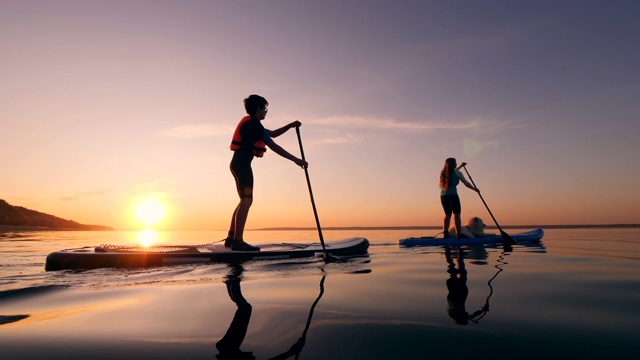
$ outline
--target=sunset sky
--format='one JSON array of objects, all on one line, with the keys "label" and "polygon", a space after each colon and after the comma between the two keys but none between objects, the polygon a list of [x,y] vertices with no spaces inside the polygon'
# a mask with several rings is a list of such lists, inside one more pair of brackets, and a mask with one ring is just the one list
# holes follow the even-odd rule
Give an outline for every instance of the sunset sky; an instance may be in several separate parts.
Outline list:
[{"label": "sunset sky", "polygon": [[[468,162],[469,172],[501,225],[640,223],[640,1],[532,1],[276,0],[272,1],[214,0],[0,0],[0,151],[1,157],[0,200],[82,223],[108,225],[120,230],[141,228],[134,215],[149,198],[164,206],[163,220],[156,229],[225,230],[238,199],[228,166],[232,154],[228,147],[236,124],[244,115],[242,99],[257,92],[271,103],[264,126],[273,130],[298,118],[318,212],[323,226],[401,226],[442,224],[437,177],[447,156]],[[269,150],[264,158],[254,160],[255,196],[246,228],[315,226],[304,170]],[[478,216],[493,224],[478,195],[461,186],[462,217]],[[300,155],[295,130],[274,140],[295,155]]]}]

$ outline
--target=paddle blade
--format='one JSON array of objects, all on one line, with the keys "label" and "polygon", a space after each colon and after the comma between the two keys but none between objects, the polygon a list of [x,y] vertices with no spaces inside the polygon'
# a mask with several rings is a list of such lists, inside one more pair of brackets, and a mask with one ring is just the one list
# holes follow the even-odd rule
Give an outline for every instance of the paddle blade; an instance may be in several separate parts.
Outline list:
[{"label": "paddle blade", "polygon": [[327,263],[333,262],[334,263],[345,262],[349,261],[347,260],[328,253],[322,252],[316,252],[315,255],[316,258],[320,258],[324,260],[326,264]]},{"label": "paddle blade", "polygon": [[502,230],[500,230],[501,234],[503,238],[504,243],[508,245],[517,245],[517,243],[512,237]]}]

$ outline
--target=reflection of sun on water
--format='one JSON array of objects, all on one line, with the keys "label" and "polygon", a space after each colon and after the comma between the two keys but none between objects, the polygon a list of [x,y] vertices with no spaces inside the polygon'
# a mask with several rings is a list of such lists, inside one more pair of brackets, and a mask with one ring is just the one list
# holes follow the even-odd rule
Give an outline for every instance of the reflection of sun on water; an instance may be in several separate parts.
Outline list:
[{"label": "reflection of sun on water", "polygon": [[151,230],[143,230],[145,231],[141,231],[137,232],[137,241],[143,246],[148,247],[158,243],[159,241],[159,237],[158,232]]},{"label": "reflection of sun on water", "polygon": [[162,195],[147,195],[147,196],[135,199],[131,208],[130,215],[135,227],[141,230],[135,233],[135,237],[134,241],[139,244],[146,247],[156,245],[161,242],[160,238],[162,233],[156,231],[162,224],[167,216],[167,206],[165,202],[161,200]]}]

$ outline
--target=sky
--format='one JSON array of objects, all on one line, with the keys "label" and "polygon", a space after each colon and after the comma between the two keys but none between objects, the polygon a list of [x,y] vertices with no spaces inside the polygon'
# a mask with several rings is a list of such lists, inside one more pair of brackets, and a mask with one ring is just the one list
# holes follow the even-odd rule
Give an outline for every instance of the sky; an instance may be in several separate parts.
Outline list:
[{"label": "sky", "polygon": [[[269,101],[269,112],[262,124],[273,130],[298,119],[311,184],[321,226],[438,226],[443,220],[437,179],[447,157],[463,162],[500,225],[611,224],[640,223],[640,7],[638,1],[535,1],[283,0],[263,1],[241,0],[0,0],[0,200],[85,224],[101,224],[124,230],[144,228],[134,214],[149,200],[163,205],[162,221],[152,227],[159,230],[226,230],[238,199],[229,165],[232,154],[228,146],[237,123],[244,115],[243,98],[258,93]],[[246,228],[285,227],[316,227],[304,170],[269,150],[263,158],[253,160],[255,180],[254,199]],[[479,196],[461,185],[462,219],[476,215],[494,224]],[[301,154],[293,129],[273,140],[293,154]]]}]

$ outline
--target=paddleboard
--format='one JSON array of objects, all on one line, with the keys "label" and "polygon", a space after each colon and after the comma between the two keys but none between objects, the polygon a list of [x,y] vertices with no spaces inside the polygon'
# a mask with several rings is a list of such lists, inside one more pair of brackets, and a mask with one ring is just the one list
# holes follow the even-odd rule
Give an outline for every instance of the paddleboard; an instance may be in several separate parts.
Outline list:
[{"label": "paddleboard", "polygon": [[[462,245],[489,244],[502,243],[503,239],[500,234],[493,236],[475,238],[447,238],[425,237],[417,237],[407,238],[399,240],[399,245],[404,247],[417,246],[457,246]],[[544,235],[544,231],[541,229],[536,229],[526,232],[513,234],[509,234],[516,242],[521,243],[539,242]]]},{"label": "paddleboard", "polygon": [[[146,247],[138,246],[103,245],[96,247],[86,247],[62,250],[51,253],[46,258],[45,270],[50,271],[70,269],[89,269],[113,267],[122,268],[146,267],[201,262],[230,262],[254,260],[282,259],[312,257],[324,253],[322,246],[318,241],[314,243],[291,243],[259,244],[261,251],[233,251],[222,244],[186,245],[166,245]],[[369,244],[368,239],[358,237],[347,239],[325,242],[327,254],[339,256],[366,254]]]}]

